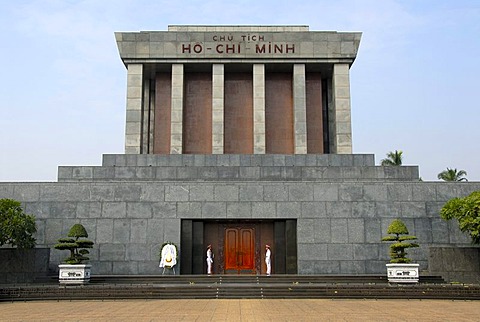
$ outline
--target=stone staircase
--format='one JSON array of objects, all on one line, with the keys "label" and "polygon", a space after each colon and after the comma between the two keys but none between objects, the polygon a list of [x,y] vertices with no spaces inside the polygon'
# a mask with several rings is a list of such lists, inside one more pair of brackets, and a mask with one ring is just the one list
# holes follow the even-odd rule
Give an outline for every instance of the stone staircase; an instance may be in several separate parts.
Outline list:
[{"label": "stone staircase", "polygon": [[173,276],[96,276],[92,277],[90,284],[82,286],[60,286],[56,277],[51,277],[32,284],[0,286],[0,301],[55,300],[88,300],[151,299],[267,299],[342,298],[384,299],[400,298],[407,299],[435,299],[480,300],[480,285],[446,284],[440,276],[422,276],[419,284],[407,285],[388,284],[385,276],[375,275],[346,276],[330,275],[326,276],[306,275],[286,275],[270,276],[238,275],[216,275],[212,276],[198,275],[187,275]]}]

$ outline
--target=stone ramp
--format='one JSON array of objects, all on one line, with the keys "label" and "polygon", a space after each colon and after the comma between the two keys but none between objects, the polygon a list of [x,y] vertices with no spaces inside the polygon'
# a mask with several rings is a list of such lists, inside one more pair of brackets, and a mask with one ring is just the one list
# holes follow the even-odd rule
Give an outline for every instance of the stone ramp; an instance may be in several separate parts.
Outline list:
[{"label": "stone ramp", "polygon": [[334,298],[391,299],[397,298],[406,299],[435,299],[480,300],[480,285],[447,284],[439,277],[432,276],[421,278],[420,283],[411,285],[389,284],[384,276],[374,275],[352,276],[315,276],[311,275],[303,276],[296,275],[262,276],[233,276],[217,275],[213,276],[193,275],[167,276],[94,276],[90,284],[82,286],[68,286],[60,285],[53,277],[48,281],[36,284],[14,285],[0,287],[0,301],[55,300],[96,300],[119,299],[311,299]]}]

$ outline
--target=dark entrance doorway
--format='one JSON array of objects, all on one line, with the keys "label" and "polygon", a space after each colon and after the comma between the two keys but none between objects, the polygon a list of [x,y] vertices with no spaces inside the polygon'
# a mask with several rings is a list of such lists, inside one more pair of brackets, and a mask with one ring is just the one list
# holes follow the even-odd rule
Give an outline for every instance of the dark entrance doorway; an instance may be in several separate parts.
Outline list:
[{"label": "dark entrance doorway", "polygon": [[213,274],[266,274],[265,255],[265,244],[271,245],[272,253],[272,274],[297,274],[297,255],[296,220],[195,220],[183,219],[181,225],[180,264],[180,274],[206,274],[206,247],[211,244],[214,256]]}]

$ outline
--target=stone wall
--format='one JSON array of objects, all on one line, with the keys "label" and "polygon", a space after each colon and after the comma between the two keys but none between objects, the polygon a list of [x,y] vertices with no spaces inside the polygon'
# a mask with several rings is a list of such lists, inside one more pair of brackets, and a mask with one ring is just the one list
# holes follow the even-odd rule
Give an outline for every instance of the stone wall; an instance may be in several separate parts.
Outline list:
[{"label": "stone wall", "polygon": [[37,278],[49,276],[49,266],[50,248],[19,249],[15,248],[0,248],[0,283],[27,283],[32,282]]},{"label": "stone wall", "polygon": [[433,275],[441,275],[447,282],[473,283],[480,284],[480,247],[436,247],[434,246],[429,248],[428,260],[429,272]]}]

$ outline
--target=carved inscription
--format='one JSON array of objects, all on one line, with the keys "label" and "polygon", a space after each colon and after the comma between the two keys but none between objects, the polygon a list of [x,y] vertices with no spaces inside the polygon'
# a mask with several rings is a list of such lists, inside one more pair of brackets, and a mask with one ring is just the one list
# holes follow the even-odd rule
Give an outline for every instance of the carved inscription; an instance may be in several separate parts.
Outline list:
[{"label": "carved inscription", "polygon": [[223,34],[216,34],[211,37],[207,43],[215,43],[215,45],[206,45],[202,42],[188,43],[181,43],[179,49],[181,54],[217,54],[221,55],[238,54],[250,54],[265,55],[278,54],[282,55],[289,54],[295,54],[295,43],[266,41],[265,35],[257,34],[245,34],[241,35]]}]

